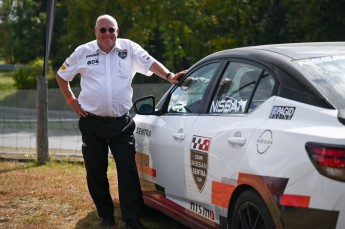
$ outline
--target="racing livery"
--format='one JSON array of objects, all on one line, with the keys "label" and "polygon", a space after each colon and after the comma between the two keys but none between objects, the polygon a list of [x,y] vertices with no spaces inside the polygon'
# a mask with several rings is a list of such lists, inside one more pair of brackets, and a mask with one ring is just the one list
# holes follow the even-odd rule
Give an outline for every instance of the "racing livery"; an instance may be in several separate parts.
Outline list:
[{"label": "racing livery", "polygon": [[283,228],[296,229],[315,228],[340,229],[345,228],[345,102],[345,42],[333,42],[331,43],[304,43],[267,45],[226,50],[212,54],[199,61],[190,68],[178,85],[173,85],[156,105],[153,96],[144,97],[134,103],[136,128],[136,159],[145,203],[174,218],[191,228],[229,228],[233,229],[252,228]]}]

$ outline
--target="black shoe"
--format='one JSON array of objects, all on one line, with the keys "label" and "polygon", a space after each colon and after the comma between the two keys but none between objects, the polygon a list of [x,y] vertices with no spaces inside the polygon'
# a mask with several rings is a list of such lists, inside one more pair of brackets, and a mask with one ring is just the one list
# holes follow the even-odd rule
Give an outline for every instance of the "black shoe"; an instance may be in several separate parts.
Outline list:
[{"label": "black shoe", "polygon": [[112,218],[105,218],[107,219],[102,219],[101,223],[101,227],[110,227],[114,225],[115,224],[115,220]]},{"label": "black shoe", "polygon": [[142,224],[139,220],[129,220],[131,221],[127,221],[126,224],[126,229],[148,229],[147,227]]}]

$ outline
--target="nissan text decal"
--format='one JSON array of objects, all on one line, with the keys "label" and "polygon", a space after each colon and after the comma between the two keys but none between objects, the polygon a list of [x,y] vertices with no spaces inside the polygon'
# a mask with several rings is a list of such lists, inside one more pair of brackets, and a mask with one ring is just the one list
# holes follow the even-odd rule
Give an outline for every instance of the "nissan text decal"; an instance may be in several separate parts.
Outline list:
[{"label": "nissan text decal", "polygon": [[201,193],[205,185],[207,176],[208,160],[208,155],[209,147],[211,142],[211,138],[203,137],[194,135],[191,144],[191,168],[194,180],[199,190]]},{"label": "nissan text decal", "polygon": [[269,118],[274,119],[280,119],[287,120],[291,120],[294,114],[296,108],[295,107],[285,106],[274,106],[272,109],[271,113],[269,117]]},{"label": "nissan text decal", "polygon": [[248,100],[244,100],[226,99],[220,99],[222,100],[212,101],[210,112],[219,113],[229,113],[233,112],[237,113],[239,112],[244,113],[246,107],[247,101]]}]

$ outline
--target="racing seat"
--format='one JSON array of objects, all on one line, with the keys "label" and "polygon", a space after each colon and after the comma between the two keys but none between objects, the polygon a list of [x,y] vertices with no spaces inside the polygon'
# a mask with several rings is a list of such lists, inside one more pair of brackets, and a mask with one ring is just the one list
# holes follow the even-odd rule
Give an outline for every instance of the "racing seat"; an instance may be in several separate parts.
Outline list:
[{"label": "racing seat", "polygon": [[273,89],[273,85],[271,84],[270,79],[272,79],[272,76],[268,74],[266,75],[264,75],[261,79],[257,88],[253,99],[262,101],[262,102],[266,100],[272,95]]},{"label": "racing seat", "polygon": [[239,87],[239,93],[240,97],[244,100],[249,100],[251,95],[252,94],[257,81],[260,75],[261,71],[262,70],[254,70],[246,72],[242,75],[240,80]]}]

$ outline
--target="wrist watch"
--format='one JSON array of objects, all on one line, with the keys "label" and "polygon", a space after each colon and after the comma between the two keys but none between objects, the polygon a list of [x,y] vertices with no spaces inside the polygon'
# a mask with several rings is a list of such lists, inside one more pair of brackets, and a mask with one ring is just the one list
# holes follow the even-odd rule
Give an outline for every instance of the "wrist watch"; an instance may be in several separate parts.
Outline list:
[{"label": "wrist watch", "polygon": [[169,77],[173,74],[170,72],[165,75],[167,76],[165,76],[168,81],[169,81]]}]

